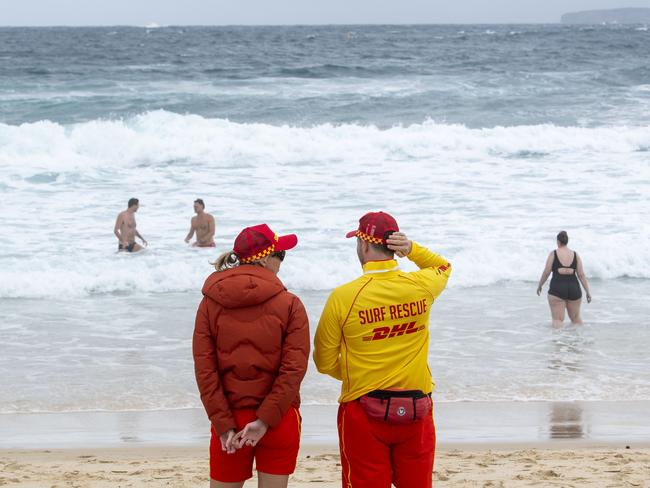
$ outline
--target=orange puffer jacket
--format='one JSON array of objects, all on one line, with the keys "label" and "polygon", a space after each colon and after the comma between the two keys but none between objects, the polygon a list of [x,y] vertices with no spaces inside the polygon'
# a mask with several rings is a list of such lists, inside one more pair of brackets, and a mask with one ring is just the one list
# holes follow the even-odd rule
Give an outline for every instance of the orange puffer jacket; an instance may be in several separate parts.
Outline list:
[{"label": "orange puffer jacket", "polygon": [[232,409],[256,409],[257,417],[273,428],[277,425],[290,406],[300,407],[299,387],[307,368],[310,346],[308,319],[302,302],[294,295],[288,292],[280,280],[273,272],[256,265],[242,265],[236,268],[211,274],[206,281],[202,290],[204,297],[197,311],[193,341],[193,351],[196,378],[202,401],[209,418],[219,435],[236,428]]}]

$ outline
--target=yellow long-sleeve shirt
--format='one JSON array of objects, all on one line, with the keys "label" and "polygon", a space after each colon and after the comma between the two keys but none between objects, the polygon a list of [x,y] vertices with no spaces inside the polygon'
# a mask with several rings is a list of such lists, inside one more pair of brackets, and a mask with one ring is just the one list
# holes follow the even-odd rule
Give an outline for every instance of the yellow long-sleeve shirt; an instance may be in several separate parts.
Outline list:
[{"label": "yellow long-sleeve shirt", "polygon": [[373,390],[388,389],[420,390],[430,394],[434,385],[428,365],[429,319],[431,305],[444,289],[451,272],[451,265],[444,258],[413,242],[411,253],[407,257],[421,269],[414,272],[402,272],[396,260],[374,261],[363,264],[364,275],[333,290],[325,306],[316,331],[313,357],[318,370],[342,381],[342,388],[339,403],[354,400]]}]

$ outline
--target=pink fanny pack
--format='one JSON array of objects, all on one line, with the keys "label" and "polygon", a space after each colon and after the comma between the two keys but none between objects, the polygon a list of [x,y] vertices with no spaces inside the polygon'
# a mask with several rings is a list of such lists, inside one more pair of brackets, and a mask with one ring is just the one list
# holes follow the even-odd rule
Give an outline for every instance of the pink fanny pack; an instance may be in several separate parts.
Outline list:
[{"label": "pink fanny pack", "polygon": [[388,423],[402,424],[416,422],[431,414],[432,408],[432,402],[430,394],[426,394],[419,390],[376,390],[362,396],[359,400],[366,414],[371,419]]}]

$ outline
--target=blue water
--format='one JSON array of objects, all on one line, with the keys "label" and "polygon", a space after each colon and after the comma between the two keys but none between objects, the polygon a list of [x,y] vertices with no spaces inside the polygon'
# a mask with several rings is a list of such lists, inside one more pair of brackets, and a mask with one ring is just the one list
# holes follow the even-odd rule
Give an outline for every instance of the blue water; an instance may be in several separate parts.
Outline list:
[{"label": "blue water", "polygon": [[83,28],[0,28],[0,118],[11,125],[45,119],[65,124],[103,118],[125,118],[157,109],[236,121],[307,126],[326,123],[374,124],[381,127],[422,122],[427,119],[476,127],[530,124],[578,125],[592,127],[610,124],[647,124],[650,119],[649,101],[650,77],[647,54],[650,50],[650,33],[641,26],[481,25],[440,26],[166,27],[152,29],[129,27]]}]

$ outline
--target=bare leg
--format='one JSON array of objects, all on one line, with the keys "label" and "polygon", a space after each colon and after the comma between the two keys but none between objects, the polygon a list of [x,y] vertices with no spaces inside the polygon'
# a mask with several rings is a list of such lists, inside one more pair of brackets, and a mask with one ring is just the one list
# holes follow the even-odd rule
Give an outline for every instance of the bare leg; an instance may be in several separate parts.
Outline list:
[{"label": "bare leg", "polygon": [[131,252],[138,252],[142,250],[143,248],[142,246],[136,243],[133,248],[133,251]]},{"label": "bare leg", "polygon": [[258,488],[287,488],[289,476],[287,475],[276,475],[265,473],[258,471]]},{"label": "bare leg", "polygon": [[559,298],[549,294],[548,296],[548,300],[551,311],[552,319],[552,323],[553,327],[561,327],[564,321],[565,315],[566,305],[565,301]]},{"label": "bare leg", "polygon": [[584,325],[580,314],[581,308],[581,299],[577,300],[567,301],[566,307],[569,317],[571,321],[574,325]]},{"label": "bare leg", "polygon": [[210,482],[210,488],[242,488],[244,485],[245,481],[229,483],[225,482],[221,482],[211,479]]}]

